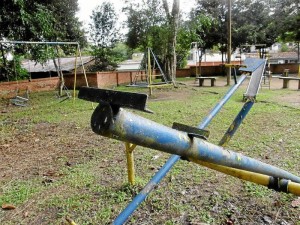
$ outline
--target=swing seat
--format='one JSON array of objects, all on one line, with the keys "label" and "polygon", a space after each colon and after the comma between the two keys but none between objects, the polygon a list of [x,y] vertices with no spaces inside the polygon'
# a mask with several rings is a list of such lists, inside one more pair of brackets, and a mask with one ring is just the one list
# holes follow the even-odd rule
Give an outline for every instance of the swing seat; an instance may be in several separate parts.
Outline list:
[{"label": "swing seat", "polygon": [[27,86],[25,93],[24,92],[23,96],[19,96],[20,92],[19,88],[16,89],[16,95],[15,97],[10,99],[10,103],[17,106],[26,107],[28,103],[29,99],[29,91]]}]

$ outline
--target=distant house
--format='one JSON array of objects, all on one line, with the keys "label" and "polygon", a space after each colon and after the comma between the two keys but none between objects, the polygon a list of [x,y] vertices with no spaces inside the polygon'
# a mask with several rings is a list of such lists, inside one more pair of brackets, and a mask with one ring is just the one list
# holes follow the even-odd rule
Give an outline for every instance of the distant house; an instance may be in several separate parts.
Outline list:
[{"label": "distant house", "polygon": [[132,59],[126,60],[118,64],[118,66],[117,70],[120,71],[139,70],[141,67],[141,63],[143,59],[144,55],[144,53],[133,53],[132,55]]},{"label": "distant house", "polygon": [[[49,77],[53,77],[57,76],[57,70],[52,59],[47,61],[44,64],[38,63],[32,60],[24,60],[22,63],[22,68],[26,69],[29,72],[32,79]],[[61,71],[64,73],[69,73],[74,72],[75,68],[75,64],[78,71],[78,72],[82,72],[82,63],[86,67],[87,66],[93,63],[93,61],[94,61],[92,56],[84,56],[82,57],[82,61],[81,63],[81,59],[77,56],[76,64],[75,61],[75,57],[70,57],[55,59],[55,60],[58,66],[58,60],[60,63]]]},{"label": "distant house", "polygon": [[298,57],[297,52],[279,52],[277,53],[270,53],[270,57],[269,60],[270,64],[282,64],[293,63],[297,63],[298,61]]},{"label": "distant house", "polygon": [[141,60],[126,60],[118,64],[118,66],[117,70],[120,71],[126,71],[139,70],[141,65]]}]

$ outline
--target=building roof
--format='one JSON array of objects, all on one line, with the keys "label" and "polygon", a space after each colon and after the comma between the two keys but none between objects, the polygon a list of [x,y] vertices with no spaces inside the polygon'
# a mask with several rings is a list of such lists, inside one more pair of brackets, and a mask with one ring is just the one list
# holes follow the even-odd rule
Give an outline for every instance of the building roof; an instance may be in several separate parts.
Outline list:
[{"label": "building roof", "polygon": [[[54,64],[53,60],[51,59],[52,60],[47,60],[45,64],[37,63],[35,61],[31,60],[24,60],[22,63],[22,68],[26,69],[27,71],[31,73],[38,72],[53,72],[57,71]],[[59,58],[60,63],[62,72],[63,71],[71,71],[75,69],[75,57],[67,57],[65,58]],[[91,56],[83,56],[82,59],[83,64],[89,63],[89,62],[93,60],[93,57]],[[76,61],[77,68],[82,66],[81,60],[78,56]],[[58,65],[58,59],[55,59],[57,63]]]},{"label": "building roof", "polygon": [[270,53],[270,58],[273,59],[297,59],[298,57],[297,52],[279,52],[277,53]]},{"label": "building roof", "polygon": [[139,70],[141,65],[141,61],[143,60],[126,60],[118,64],[118,68],[117,69],[118,71],[133,70]]}]

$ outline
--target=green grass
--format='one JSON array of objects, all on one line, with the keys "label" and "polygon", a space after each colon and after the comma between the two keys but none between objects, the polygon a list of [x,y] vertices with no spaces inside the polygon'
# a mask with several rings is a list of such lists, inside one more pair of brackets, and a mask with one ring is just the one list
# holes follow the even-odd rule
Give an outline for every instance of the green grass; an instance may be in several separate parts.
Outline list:
[{"label": "green grass", "polygon": [[43,187],[39,185],[39,180],[35,180],[25,181],[20,180],[20,181],[17,180],[2,186],[1,190],[0,201],[0,205],[10,203],[8,204],[18,205],[24,202],[29,200],[33,195],[43,190]]},{"label": "green grass", "polygon": [[[0,205],[4,203],[15,204],[19,213],[11,211],[0,211],[0,223],[7,224],[61,224],[65,222],[65,216],[69,216],[79,224],[109,224],[130,201],[144,186],[153,175],[164,163],[170,155],[138,146],[135,151],[136,185],[131,187],[127,181],[126,163],[123,143],[95,135],[90,130],[90,117],[96,104],[76,99],[62,102],[55,98],[53,92],[43,92],[41,93],[32,93],[30,97],[30,106],[25,108],[9,107],[7,113],[1,115],[3,119],[0,123],[0,146],[10,145],[22,152],[22,145],[17,145],[16,137],[33,133],[37,135],[37,126],[46,124],[46,136],[53,135],[48,141],[56,140],[49,148],[61,149],[64,154],[52,161],[55,165],[47,164],[47,161],[43,162],[45,168],[42,172],[53,169],[61,176],[54,177],[54,182],[46,183],[42,173],[23,176],[25,172],[19,171],[13,177],[7,177],[2,174],[3,178],[0,182]],[[236,179],[186,161],[179,161],[166,177],[134,214],[127,224],[195,224],[199,223],[218,224],[224,223],[228,217],[234,215],[240,223],[263,223],[258,219],[265,214],[272,215],[280,207],[285,208],[277,215],[277,221],[283,220],[296,225],[298,218],[298,211],[289,206],[295,196],[275,192],[261,186]],[[299,141],[300,125],[300,105],[282,101],[282,97],[296,94],[290,90],[262,90],[254,106],[234,137],[229,143],[228,148],[265,162],[299,174],[299,162],[300,145]],[[133,112],[167,126],[171,126],[174,121],[196,127],[226,92],[228,87],[208,87],[202,88],[179,85],[177,89],[171,88],[154,89],[154,95],[148,100],[148,108],[156,112],[152,114],[135,111]],[[207,128],[211,133],[209,141],[217,144],[243,105],[242,96],[245,90],[241,88],[230,100]],[[148,89],[140,89],[117,87],[116,90],[148,93]],[[23,143],[25,148],[34,148],[37,143],[29,144]],[[275,199],[280,202],[280,206],[271,207]],[[27,212],[30,205],[29,216],[24,218],[23,210]],[[43,143],[46,147],[52,143]],[[159,156],[155,160],[152,156]],[[33,164],[37,162],[33,157]],[[55,128],[55,132],[49,131]]]}]

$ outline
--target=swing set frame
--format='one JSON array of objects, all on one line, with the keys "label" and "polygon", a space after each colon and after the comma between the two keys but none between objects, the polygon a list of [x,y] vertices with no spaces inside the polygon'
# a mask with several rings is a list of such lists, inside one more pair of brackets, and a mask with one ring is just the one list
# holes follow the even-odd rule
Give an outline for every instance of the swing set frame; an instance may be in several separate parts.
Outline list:
[{"label": "swing set frame", "polygon": [[[88,83],[86,72],[82,58],[82,54],[79,42],[49,42],[29,41],[0,41],[0,45],[6,44],[19,45],[50,45],[58,47],[58,46],[63,45],[71,45],[76,46],[75,60],[74,73],[73,95],[73,97],[74,101],[75,100],[76,94],[75,89],[76,91],[77,71],[77,58],[79,58],[83,72],[86,84],[86,86],[89,86]],[[56,72],[60,75],[59,76],[61,84],[59,88],[59,97],[62,92],[62,88],[64,87],[64,79],[60,64],[59,55],[58,57],[58,61],[59,67],[58,65],[59,71]]]}]

